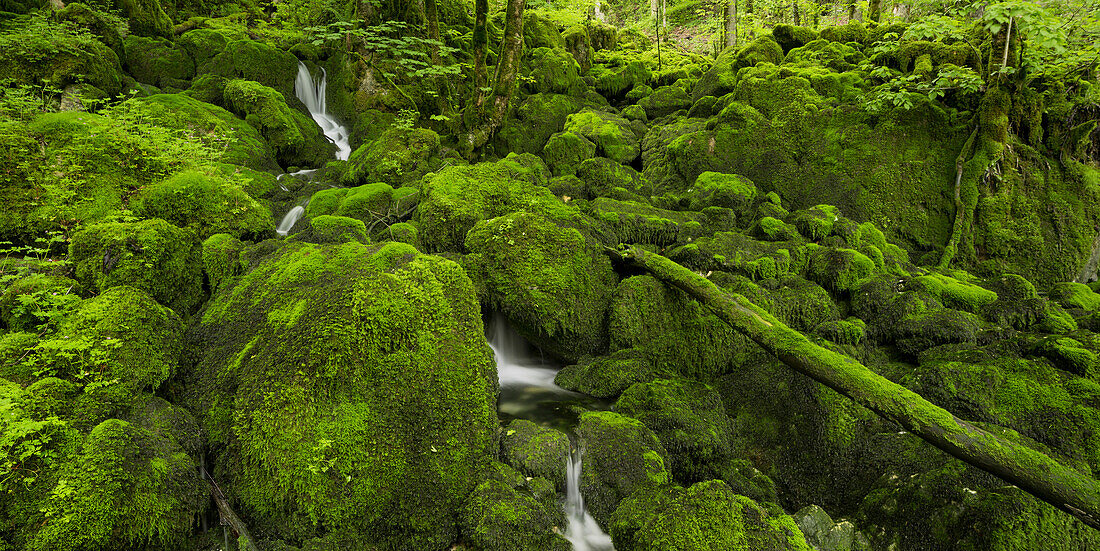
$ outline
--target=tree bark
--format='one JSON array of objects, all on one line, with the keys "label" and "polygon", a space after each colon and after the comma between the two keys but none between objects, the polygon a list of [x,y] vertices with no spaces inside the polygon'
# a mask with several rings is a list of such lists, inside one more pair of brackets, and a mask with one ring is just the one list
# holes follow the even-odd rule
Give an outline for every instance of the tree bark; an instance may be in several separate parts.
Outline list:
[{"label": "tree bark", "polygon": [[698,300],[736,330],[744,334],[792,368],[816,380],[890,420],[952,456],[997,476],[1066,512],[1095,528],[1100,529],[1100,483],[1095,479],[1070,468],[1031,448],[1006,440],[956,417],[908,389],[877,374],[851,358],[815,345],[802,334],[788,327],[741,295],[724,292],[706,278],[659,255],[633,247],[608,252],[646,270],[666,283],[682,290]]},{"label": "tree bark", "polygon": [[738,0],[727,0],[725,28],[726,34],[725,47],[735,46],[738,44],[738,33],[737,6]]}]

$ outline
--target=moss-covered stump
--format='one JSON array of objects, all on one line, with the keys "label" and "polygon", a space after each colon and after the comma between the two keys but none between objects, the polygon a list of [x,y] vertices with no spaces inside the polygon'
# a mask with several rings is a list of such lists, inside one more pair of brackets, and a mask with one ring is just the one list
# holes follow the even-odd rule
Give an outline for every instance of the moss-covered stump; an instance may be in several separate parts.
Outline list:
[{"label": "moss-covered stump", "polygon": [[686,489],[673,486],[644,489],[623,501],[613,515],[611,522],[611,535],[617,551],[692,551],[700,549],[744,549],[774,551],[811,551],[803,535],[791,517],[782,513],[770,512],[749,498],[735,494],[723,481],[713,480],[695,484]]},{"label": "moss-covered stump", "polygon": [[72,25],[50,25],[43,16],[22,19],[0,37],[0,81],[29,85],[36,87],[52,86],[61,89],[73,84],[87,83],[112,96],[122,91],[122,72],[118,55],[110,48],[86,32],[78,32]]},{"label": "moss-covered stump", "polygon": [[337,245],[287,244],[259,262],[252,271],[220,289],[188,332],[191,345],[199,352],[186,392],[218,454],[215,473],[223,489],[249,512],[256,530],[299,542],[324,532],[345,534],[386,548],[445,549],[458,538],[455,516],[497,453],[496,377],[472,283],[458,265],[398,243],[370,246],[354,242]]},{"label": "moss-covered stump", "polygon": [[471,494],[459,513],[459,522],[463,541],[471,545],[473,549],[488,551],[570,551],[573,547],[560,533],[563,527],[555,526],[555,515],[547,509],[546,505],[498,480],[487,480],[479,485]]},{"label": "moss-covered stump", "polygon": [[202,280],[201,244],[193,231],[179,228],[163,220],[154,219],[132,223],[106,223],[89,226],[74,234],[70,247],[70,262],[74,265],[75,277],[85,288],[102,293],[113,286],[128,285],[143,290],[159,302],[182,314],[188,313],[204,299]]},{"label": "moss-covered stump", "polygon": [[150,38],[131,34],[124,40],[125,54],[123,58],[123,64],[127,71],[139,82],[153,85],[158,87],[185,88],[190,85],[187,81],[195,76],[195,63],[186,50],[163,38]]},{"label": "moss-covered stump", "polygon": [[218,233],[227,233],[237,238],[256,241],[274,236],[275,223],[269,210],[246,193],[232,180],[209,169],[205,171],[187,171],[179,173],[146,189],[134,207],[135,214],[149,218],[161,218],[177,226],[194,229],[201,240]]},{"label": "moss-covered stump", "polygon": [[199,64],[198,73],[208,72],[231,79],[238,79],[257,82],[265,86],[273,88],[288,98],[294,98],[294,83],[297,73],[297,58],[292,54],[275,48],[262,42],[246,39],[229,41],[222,50],[205,64]]},{"label": "moss-covered stump", "polygon": [[501,454],[504,460],[525,475],[531,477],[542,477],[550,480],[558,491],[565,492],[565,471],[571,448],[569,437],[554,428],[542,427],[529,420],[516,419],[506,426],[501,437]]},{"label": "moss-covered stump", "polygon": [[275,89],[253,81],[234,79],[227,82],[223,97],[228,109],[244,119],[258,130],[274,151],[276,158],[282,166],[321,166],[333,157],[336,147],[324,137],[321,127],[308,115],[288,106],[284,94]]},{"label": "moss-covered stump", "polygon": [[190,531],[197,517],[205,507],[208,488],[199,477],[195,462],[174,443],[139,426],[115,418],[97,425],[84,441],[82,451],[71,466],[71,474],[58,482],[45,506],[49,514],[26,547],[32,550],[122,549],[147,546],[169,548],[179,545]]},{"label": "moss-covered stump", "polygon": [[585,361],[579,364],[566,366],[560,370],[555,378],[555,383],[564,388],[599,398],[616,398],[633,384],[649,382],[657,379],[670,377],[676,374],[671,371],[662,371],[652,366],[643,350],[631,348],[616,351],[607,356],[603,356]]},{"label": "moss-covered stump", "polygon": [[569,360],[575,360],[584,355],[596,354],[606,349],[605,317],[617,279],[605,254],[590,245],[579,230],[560,227],[538,213],[518,212],[478,223],[467,234],[465,245],[470,254],[463,258],[463,265],[474,280],[483,299],[508,317],[521,334],[539,347]]},{"label": "moss-covered stump", "polygon": [[615,290],[608,317],[611,350],[638,348],[656,371],[676,374],[707,381],[728,371],[756,347],[737,334],[720,320],[682,292],[668,287],[650,276],[635,276],[622,281]]},{"label": "moss-covered stump", "polygon": [[667,484],[672,480],[667,468],[669,461],[668,453],[654,434],[638,420],[611,412],[586,412],[581,415],[577,431],[584,454],[582,468],[580,486],[590,513],[605,529],[610,523],[611,516],[622,500],[644,488]]},{"label": "moss-covered stump", "polygon": [[722,401],[718,393],[703,383],[682,379],[664,379],[633,385],[621,395],[615,405],[615,411],[639,420],[653,431],[669,453],[670,461],[669,468],[676,480],[686,484],[720,477],[722,469],[732,456],[731,420],[726,416]]},{"label": "moss-covered stump", "polygon": [[597,155],[608,157],[617,162],[630,165],[640,154],[640,144],[645,128],[627,120],[621,116],[589,109],[568,116],[564,130],[586,138],[597,145]]},{"label": "moss-covered stump", "polygon": [[378,138],[365,143],[350,154],[348,161],[348,170],[343,179],[346,184],[352,185],[382,182],[395,187],[418,180],[423,175],[437,168],[440,164],[440,137],[434,131],[421,128],[403,129],[394,127],[384,131]]},{"label": "moss-covered stump", "polygon": [[494,163],[479,163],[475,165],[449,167],[424,179],[421,191],[421,200],[416,213],[420,238],[427,250],[461,252],[468,232],[477,222],[520,211],[535,212],[560,225],[580,229],[587,236],[594,236],[599,232],[592,220],[575,208],[564,203],[544,186],[548,178],[547,169],[536,156],[526,154],[512,155]]},{"label": "moss-covered stump", "polygon": [[[209,138],[227,145],[219,158],[223,162],[259,170],[279,170],[272,149],[265,141],[259,130],[223,108],[209,103],[202,99],[183,94],[158,94],[129,100],[151,123],[192,136]],[[224,87],[217,92],[218,101],[222,101]]]}]

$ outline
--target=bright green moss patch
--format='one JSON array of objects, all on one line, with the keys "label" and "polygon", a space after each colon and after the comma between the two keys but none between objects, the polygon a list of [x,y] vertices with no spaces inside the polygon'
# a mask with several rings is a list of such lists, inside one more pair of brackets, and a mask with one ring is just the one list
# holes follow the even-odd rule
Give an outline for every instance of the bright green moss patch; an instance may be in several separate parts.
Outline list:
[{"label": "bright green moss patch", "polygon": [[617,279],[606,256],[588,245],[583,235],[577,229],[561,228],[538,214],[520,212],[478,223],[470,230],[464,246],[471,252],[462,261],[486,301],[516,324],[521,333],[543,348],[570,359],[599,352],[606,347],[605,314]]},{"label": "bright green moss patch", "polygon": [[137,215],[149,218],[161,218],[177,226],[194,229],[201,240],[217,233],[227,233],[239,238],[251,240],[260,240],[274,235],[275,223],[269,210],[244,192],[236,182],[208,169],[204,171],[190,171],[182,172],[146,189],[134,207],[134,211]]},{"label": "bright green moss patch", "polygon": [[187,313],[203,300],[201,246],[193,231],[179,228],[159,219],[131,223],[108,223],[89,226],[74,234],[70,248],[70,261],[74,265],[76,279],[87,288],[101,292],[118,285],[129,285],[143,290],[159,302],[181,313]]}]

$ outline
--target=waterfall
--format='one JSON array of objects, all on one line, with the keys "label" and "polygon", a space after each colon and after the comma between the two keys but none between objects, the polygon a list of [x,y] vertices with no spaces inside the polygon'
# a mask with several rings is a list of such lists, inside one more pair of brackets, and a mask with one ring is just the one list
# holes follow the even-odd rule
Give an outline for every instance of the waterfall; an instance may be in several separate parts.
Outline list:
[{"label": "waterfall", "polygon": [[305,212],[304,206],[299,205],[294,207],[283,217],[276,230],[277,234],[285,237]]},{"label": "waterfall", "polygon": [[566,495],[565,510],[567,517],[567,528],[565,536],[572,544],[575,551],[613,551],[613,545],[610,536],[602,531],[598,524],[585,507],[583,496],[580,491],[580,481],[583,451],[576,449],[567,460],[566,467]]},{"label": "waterfall", "polygon": [[322,129],[325,136],[337,146],[336,160],[347,160],[351,152],[348,130],[327,112],[326,92],[327,86],[327,74],[322,67],[322,76],[319,82],[315,83],[306,65],[299,60],[298,71],[295,82],[295,94],[305,105],[313,118]]}]

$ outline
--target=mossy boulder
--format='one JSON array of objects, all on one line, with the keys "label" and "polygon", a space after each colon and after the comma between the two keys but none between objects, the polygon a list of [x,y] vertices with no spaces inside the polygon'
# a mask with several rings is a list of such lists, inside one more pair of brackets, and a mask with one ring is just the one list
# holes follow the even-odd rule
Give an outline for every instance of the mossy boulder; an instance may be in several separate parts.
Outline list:
[{"label": "mossy boulder", "polygon": [[198,352],[187,391],[217,455],[215,476],[234,500],[249,510],[256,529],[284,539],[302,540],[333,530],[387,547],[444,548],[458,539],[457,514],[497,455],[496,377],[472,283],[459,265],[397,243],[370,246],[351,242],[335,245],[288,243],[257,262],[251,271],[221,288],[189,331],[190,346]]},{"label": "mossy boulder", "polygon": [[668,471],[669,455],[653,432],[638,420],[611,412],[586,412],[581,415],[577,430],[584,452],[580,484],[590,513],[602,526],[607,527],[610,523],[611,516],[622,500],[640,489],[668,484],[672,478]]},{"label": "mossy boulder", "polygon": [[218,233],[228,233],[237,238],[256,241],[274,236],[275,224],[269,209],[244,192],[236,182],[209,169],[205,171],[187,171],[179,173],[146,189],[134,207],[134,213],[141,217],[163,219],[177,226],[194,229],[200,240]]},{"label": "mossy boulder", "polygon": [[417,180],[440,165],[440,136],[431,130],[420,128],[405,129],[393,127],[384,131],[378,138],[365,143],[350,154],[348,161],[348,170],[342,180],[347,184],[363,184],[381,182],[397,187]]},{"label": "mossy boulder", "polygon": [[464,245],[470,253],[463,258],[463,265],[477,283],[479,293],[495,310],[503,312],[515,325],[518,331],[535,344],[564,358],[574,360],[584,355],[598,353],[606,347],[605,315],[617,280],[608,258],[589,243],[578,229],[560,227],[540,214],[518,212],[478,223],[468,233]]},{"label": "mossy boulder", "polygon": [[529,420],[517,419],[506,425],[501,437],[501,454],[504,460],[528,477],[542,477],[552,482],[558,491],[565,491],[565,474],[566,464],[570,456],[571,445],[568,436],[561,432],[552,428],[540,426]]},{"label": "mossy boulder", "polygon": [[549,510],[547,504],[542,503],[525,492],[521,492],[498,480],[487,480],[479,485],[471,494],[459,513],[459,520],[462,539],[478,549],[486,551],[570,551],[574,547],[561,534],[561,528],[555,524],[555,514]]},{"label": "mossy boulder", "polygon": [[161,219],[151,219],[146,221],[127,223],[105,223],[88,226],[73,235],[70,247],[70,261],[73,265],[76,279],[86,288],[101,293],[115,286],[128,285],[146,292],[160,303],[182,314],[188,313],[204,299],[202,279],[201,244],[193,231],[179,228]]},{"label": "mossy boulder", "polygon": [[558,176],[575,174],[580,163],[595,156],[597,148],[596,144],[587,138],[570,131],[564,131],[552,135],[547,141],[541,152],[542,157],[554,175]]},{"label": "mossy boulder", "polygon": [[127,18],[130,32],[136,35],[170,37],[172,36],[172,21],[165,12],[159,0],[114,0],[114,8],[120,11]]},{"label": "mossy boulder", "polygon": [[110,419],[96,426],[87,437],[69,475],[59,481],[45,507],[50,512],[27,545],[27,549],[69,551],[88,549],[116,549],[148,546],[166,548],[180,545],[191,530],[195,518],[206,506],[209,490],[197,471],[195,461],[172,442],[140,426],[117,419]]},{"label": "mossy boulder", "polygon": [[138,82],[150,84],[161,87],[185,88],[189,86],[188,80],[195,76],[195,63],[186,50],[164,38],[130,35],[124,39],[125,54],[123,58],[124,67]]},{"label": "mossy boulder", "polygon": [[720,477],[725,464],[733,457],[731,422],[726,415],[722,401],[718,393],[703,383],[684,379],[662,379],[633,385],[620,396],[615,405],[615,412],[638,419],[655,433],[669,454],[669,469],[678,482],[688,484]]},{"label": "mossy boulder", "polygon": [[296,77],[298,60],[294,55],[259,41],[249,40],[234,40],[227,43],[221,51],[206,64],[198,67],[200,73],[208,72],[231,79],[253,81],[276,90],[284,96],[290,98],[294,97],[294,81]]},{"label": "mossy boulder", "polygon": [[618,115],[592,110],[583,110],[578,113],[570,115],[567,119],[564,130],[585,138],[596,144],[598,154],[624,164],[631,164],[640,154],[640,147],[641,137],[645,132],[637,132],[637,128],[630,122]]},{"label": "mossy boulder", "polygon": [[319,125],[308,115],[288,106],[284,95],[275,89],[254,81],[235,79],[227,82],[223,97],[228,109],[257,129],[272,148],[279,163],[284,166],[321,166],[334,155],[335,146],[325,138]]},{"label": "mossy boulder", "polygon": [[744,549],[778,551],[811,551],[803,535],[790,515],[768,511],[750,498],[736,494],[723,481],[713,480],[695,484],[686,489],[672,486],[642,490],[623,501],[613,516],[611,522],[611,535],[617,551],[644,551],[653,550],[686,551],[704,548],[715,549]]}]

